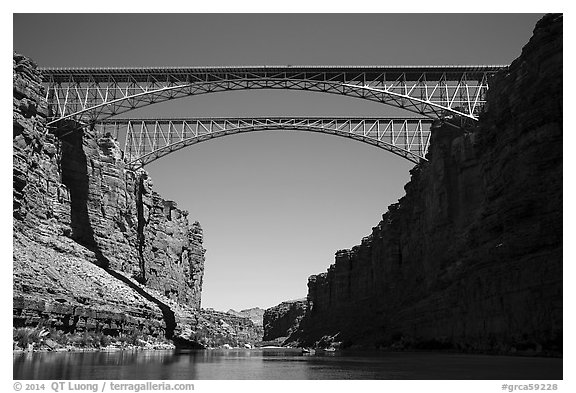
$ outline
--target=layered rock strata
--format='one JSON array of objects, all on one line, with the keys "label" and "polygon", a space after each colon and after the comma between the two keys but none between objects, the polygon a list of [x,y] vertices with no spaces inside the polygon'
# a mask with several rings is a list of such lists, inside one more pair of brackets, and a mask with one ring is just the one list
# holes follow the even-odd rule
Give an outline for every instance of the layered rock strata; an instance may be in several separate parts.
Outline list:
[{"label": "layered rock strata", "polygon": [[145,171],[132,172],[125,167],[117,141],[109,135],[99,135],[72,122],[53,128],[45,126],[48,113],[40,73],[29,59],[15,53],[13,65],[13,147],[14,281],[14,325],[21,326],[42,323],[72,331],[86,329],[104,329],[115,335],[138,331],[171,336],[179,319],[193,324],[196,317],[188,314],[199,312],[204,262],[203,235],[199,223],[189,221],[187,212],[177,208],[174,202],[165,200],[153,190],[152,181]]},{"label": "layered rock strata", "polygon": [[417,165],[411,172],[411,180],[405,187],[406,195],[388,209],[370,235],[354,248],[337,252],[335,263],[324,273],[309,278],[308,309],[299,329],[290,339],[310,346],[326,337],[333,337],[349,346],[431,348],[456,348],[470,351],[558,353],[562,348],[562,15],[547,15],[537,24],[533,36],[518,59],[491,80],[485,109],[476,128],[462,132],[439,122],[433,129],[428,161]]}]

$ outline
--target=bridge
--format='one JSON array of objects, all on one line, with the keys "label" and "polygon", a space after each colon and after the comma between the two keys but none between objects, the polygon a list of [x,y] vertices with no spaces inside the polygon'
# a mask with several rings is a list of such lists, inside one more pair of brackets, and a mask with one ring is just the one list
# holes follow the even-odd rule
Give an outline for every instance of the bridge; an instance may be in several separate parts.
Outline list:
[{"label": "bridge", "polygon": [[416,163],[425,158],[430,139],[430,127],[433,121],[427,118],[379,118],[311,117],[255,117],[251,118],[202,118],[180,119],[109,119],[96,124],[95,129],[99,135],[109,134],[118,140],[124,140],[124,157],[129,167],[138,168],[170,153],[200,142],[227,135],[245,132],[268,130],[291,131],[311,131],[346,137],[370,144],[391,152]]},{"label": "bridge", "polygon": [[265,67],[172,68],[42,68],[46,90],[46,96],[53,118],[49,125],[61,120],[72,118],[92,123],[145,106],[164,101],[189,96],[225,91],[251,89],[288,89],[303,90],[350,96],[399,107],[426,117],[438,118],[448,113],[475,120],[484,103],[489,77],[506,66],[362,66],[352,67],[302,66],[269,67]]},{"label": "bridge", "polygon": [[[142,68],[41,68],[49,110],[48,126],[57,128],[67,119],[104,130],[116,129],[125,133],[125,155],[131,166],[142,166],[171,152],[204,140],[234,133],[267,129],[284,129],[323,132],[357,139],[385,149],[414,162],[424,159],[428,147],[430,119],[452,118],[451,123],[463,125],[476,121],[485,103],[485,97],[491,75],[508,67],[495,65],[491,66],[274,66],[218,67]],[[203,94],[246,89],[280,89],[299,90],[342,95],[368,100],[403,109],[418,115],[418,118],[309,118],[295,117],[255,118],[141,119],[111,120],[132,110],[165,101]]]}]

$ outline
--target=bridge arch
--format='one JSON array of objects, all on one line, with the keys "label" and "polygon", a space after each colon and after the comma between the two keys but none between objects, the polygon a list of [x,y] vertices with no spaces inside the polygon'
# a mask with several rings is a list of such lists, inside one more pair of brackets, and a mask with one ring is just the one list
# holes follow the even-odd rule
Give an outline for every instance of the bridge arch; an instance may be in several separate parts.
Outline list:
[{"label": "bridge arch", "polygon": [[48,125],[70,118],[82,121],[95,123],[135,109],[161,102],[196,95],[235,90],[258,89],[284,89],[301,90],[343,95],[364,99],[398,107],[429,118],[441,118],[447,113],[475,121],[483,106],[490,76],[506,66],[374,66],[366,67],[286,66],[280,67],[163,68],[56,69],[41,69],[52,119]]},{"label": "bridge arch", "polygon": [[424,118],[361,118],[268,117],[264,118],[204,118],[182,119],[133,119],[109,120],[96,124],[96,130],[99,135],[111,134],[114,138],[124,140],[124,157],[128,165],[134,169],[139,168],[171,153],[201,142],[228,135],[265,130],[317,132],[349,138],[381,148],[415,163],[426,160],[425,156],[430,142],[430,130],[432,120]]}]

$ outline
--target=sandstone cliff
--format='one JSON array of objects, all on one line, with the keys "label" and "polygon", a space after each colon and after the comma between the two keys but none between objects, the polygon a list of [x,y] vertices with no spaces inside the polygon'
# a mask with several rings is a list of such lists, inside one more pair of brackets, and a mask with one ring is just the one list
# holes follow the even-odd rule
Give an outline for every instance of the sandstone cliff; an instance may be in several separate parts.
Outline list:
[{"label": "sandstone cliff", "polygon": [[15,53],[13,65],[14,96],[13,103],[13,180],[14,253],[13,265],[14,326],[35,326],[39,324],[72,332],[86,330],[104,331],[112,335],[140,333],[169,337],[197,323],[204,265],[204,250],[202,246],[202,230],[198,222],[189,222],[187,212],[179,210],[174,202],[165,200],[152,189],[153,184],[145,171],[132,172],[125,167],[117,141],[106,135],[97,137],[93,131],[73,123],[60,124],[58,129],[50,129],[45,125],[48,112],[39,72],[30,60]]},{"label": "sandstone cliff", "polygon": [[434,126],[428,160],[411,170],[411,181],[405,186],[406,196],[388,209],[370,235],[354,248],[337,252],[335,263],[324,273],[309,278],[308,312],[291,339],[305,345],[313,345],[328,337],[349,346],[412,348],[454,348],[471,351],[557,353],[562,351],[562,15],[548,15],[537,24],[532,38],[508,70],[495,75],[487,97],[488,103],[477,127],[463,133],[440,123]]}]

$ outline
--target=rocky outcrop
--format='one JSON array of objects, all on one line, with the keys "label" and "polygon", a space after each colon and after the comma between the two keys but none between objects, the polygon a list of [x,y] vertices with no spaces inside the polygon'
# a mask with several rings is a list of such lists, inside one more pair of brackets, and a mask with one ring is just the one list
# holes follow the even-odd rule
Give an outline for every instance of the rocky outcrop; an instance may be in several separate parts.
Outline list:
[{"label": "rocky outcrop", "polygon": [[500,72],[491,82],[487,98],[488,103],[477,127],[464,133],[440,123],[434,125],[428,161],[418,165],[411,171],[411,180],[405,187],[406,195],[388,209],[370,235],[354,248],[337,252],[335,263],[324,273],[310,277],[308,297],[309,308],[296,335],[301,344],[312,345],[327,336],[336,338],[346,346],[433,348],[455,348],[468,351],[559,353],[562,346],[562,15],[547,15],[536,26],[533,37],[507,71]]},{"label": "rocky outcrop", "polygon": [[263,317],[265,310],[258,307],[253,307],[255,308],[245,309],[238,311],[231,309],[228,310],[227,313],[237,316],[248,318],[253,322],[255,326],[263,327]]},{"label": "rocky outcrop", "polygon": [[138,186],[137,200],[142,202],[137,206],[138,214],[138,237],[138,251],[139,269],[136,274],[140,281],[145,282],[148,287],[163,291],[166,297],[195,308],[200,309],[201,290],[204,266],[204,250],[202,246],[203,233],[199,223],[195,222],[189,225],[187,216],[188,212],[177,209],[175,202],[163,200],[158,193],[152,191],[152,182],[149,176],[143,171],[139,171],[137,176]]},{"label": "rocky outcrop", "polygon": [[100,135],[73,122],[62,123],[55,128],[45,126],[48,112],[39,72],[30,59],[14,54],[13,142],[14,146],[13,164],[14,270],[14,325],[28,325],[40,322],[69,329],[109,329],[114,334],[137,330],[171,336],[179,320],[194,323],[195,317],[183,314],[199,312],[204,261],[203,234],[198,222],[190,223],[186,211],[179,210],[174,202],[165,200],[153,190],[152,181],[144,170],[133,172],[126,168],[117,142],[109,135]]},{"label": "rocky outcrop", "polygon": [[[54,328],[67,333],[74,333],[86,331],[96,331],[113,336],[138,334],[161,337],[165,335],[166,325],[161,312],[154,303],[148,300],[89,261],[95,257],[87,251],[86,258],[81,256],[79,246],[77,255],[48,247],[21,233],[14,233],[13,316],[13,327],[36,326],[44,326]],[[70,249],[75,246],[71,242]]]},{"label": "rocky outcrop", "polygon": [[263,319],[264,323],[264,335],[263,340],[268,341],[277,340],[281,338],[287,338],[298,329],[300,322],[306,311],[307,307],[307,303],[306,299],[299,299],[290,301],[283,302],[276,306],[270,308],[265,311]]}]

